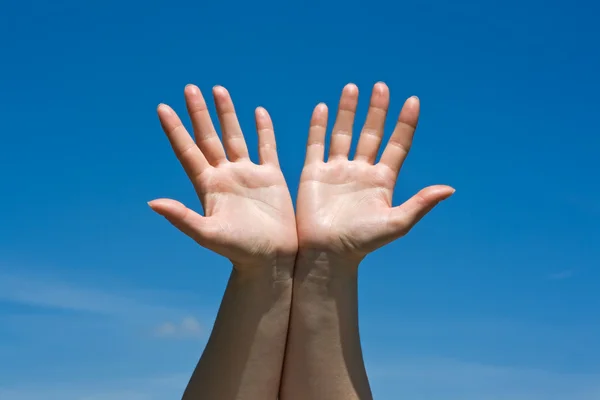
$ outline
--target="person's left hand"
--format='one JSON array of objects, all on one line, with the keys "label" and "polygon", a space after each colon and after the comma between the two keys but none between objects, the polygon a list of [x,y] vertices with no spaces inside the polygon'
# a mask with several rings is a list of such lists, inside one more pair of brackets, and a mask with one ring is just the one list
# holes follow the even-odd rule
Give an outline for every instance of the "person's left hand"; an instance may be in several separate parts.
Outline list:
[{"label": "person's left hand", "polygon": [[293,264],[297,249],[297,236],[293,204],[283,175],[279,165],[272,122],[266,110],[260,107],[256,111],[260,163],[256,164],[250,160],[247,147],[228,91],[222,87],[215,87],[213,93],[222,130],[222,142],[219,138],[212,123],[204,98],[196,86],[188,85],[185,90],[185,97],[195,136],[195,142],[190,136],[175,112],[170,107],[161,104],[158,109],[159,118],[174,151],[195,188],[205,212],[204,217],[175,200],[160,199],[149,202],[152,209],[167,219],[176,227],[201,245],[230,259],[238,270],[258,266],[272,266],[275,261],[288,260]]}]

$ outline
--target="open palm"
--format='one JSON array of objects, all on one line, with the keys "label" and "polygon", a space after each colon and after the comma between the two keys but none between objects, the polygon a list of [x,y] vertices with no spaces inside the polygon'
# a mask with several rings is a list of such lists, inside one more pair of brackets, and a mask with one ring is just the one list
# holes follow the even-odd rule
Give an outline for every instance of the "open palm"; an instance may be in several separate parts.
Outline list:
[{"label": "open palm", "polygon": [[323,103],[317,106],[312,116],[305,163],[300,182],[297,205],[297,219],[299,248],[329,251],[360,260],[368,253],[405,234],[427,213],[437,204],[451,195],[455,191],[451,187],[440,185],[427,187],[400,206],[392,207],[393,190],[401,167],[409,151],[419,115],[419,101],[415,96],[407,100],[401,112],[395,129],[378,164],[375,160],[380,147],[389,101],[389,90],[385,84],[379,83],[374,86],[367,118],[361,133],[354,160],[348,160],[359,89],[354,85],[347,85],[344,89],[340,101],[337,118],[332,133],[328,161],[324,162],[324,146],[327,122],[327,108]]},{"label": "open palm", "polygon": [[215,87],[213,93],[220,122],[223,140],[219,139],[212,122],[203,96],[196,86],[188,85],[185,90],[186,103],[193,127],[195,142],[190,136],[175,112],[167,105],[159,105],[158,112],[161,123],[175,153],[195,188],[205,212],[204,217],[175,200],[160,199],[149,202],[153,210],[163,216],[179,229],[203,246],[229,258],[237,268],[268,263],[280,257],[294,257],[297,249],[297,236],[293,206],[285,180],[279,166],[272,122],[267,112],[262,107],[256,110],[256,122],[259,140],[259,165],[252,162],[229,94],[224,87]]}]

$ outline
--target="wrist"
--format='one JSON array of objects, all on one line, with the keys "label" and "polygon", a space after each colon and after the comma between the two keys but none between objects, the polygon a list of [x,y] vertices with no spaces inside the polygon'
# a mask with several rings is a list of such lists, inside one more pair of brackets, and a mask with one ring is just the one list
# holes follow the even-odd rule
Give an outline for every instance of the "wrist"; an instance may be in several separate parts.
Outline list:
[{"label": "wrist", "polygon": [[332,251],[313,248],[299,249],[296,259],[296,267],[297,272],[296,276],[300,275],[306,277],[329,280],[333,278],[340,277],[348,278],[357,276],[357,273],[360,260],[343,255]]},{"label": "wrist", "polygon": [[293,276],[296,258],[296,253],[292,254],[277,254],[270,257],[267,257],[259,261],[237,261],[231,260],[234,268],[240,276],[248,279],[268,277],[274,281],[284,281],[291,280]]},{"label": "wrist", "polygon": [[352,262],[335,252],[319,251],[314,249],[306,250],[299,251],[294,274],[294,299],[293,303],[297,311],[301,315],[311,332],[316,333],[320,331],[324,320],[335,319],[339,312],[346,316],[345,311],[340,311],[339,307],[345,308],[357,296],[358,276],[358,262]]}]

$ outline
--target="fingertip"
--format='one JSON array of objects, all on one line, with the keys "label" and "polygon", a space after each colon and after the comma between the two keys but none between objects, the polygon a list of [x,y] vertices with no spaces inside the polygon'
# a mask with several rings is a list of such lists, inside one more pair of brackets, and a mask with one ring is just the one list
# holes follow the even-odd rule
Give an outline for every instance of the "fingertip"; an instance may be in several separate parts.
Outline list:
[{"label": "fingertip", "polygon": [[187,84],[184,89],[184,93],[189,96],[196,96],[200,94],[200,90],[199,89],[196,85],[192,84]]},{"label": "fingertip", "polygon": [[439,192],[438,192],[442,198],[444,200],[448,198],[453,195],[456,191],[456,189],[452,187],[445,185],[439,185]]},{"label": "fingertip", "polygon": [[375,93],[381,95],[385,95],[388,91],[389,93],[389,89],[386,83],[382,81],[379,81],[375,83],[374,87],[374,91]]},{"label": "fingertip", "polygon": [[169,106],[163,103],[160,103],[157,107],[157,111],[159,115],[163,115],[164,116],[169,115],[174,111]]},{"label": "fingertip", "polygon": [[162,198],[149,201],[148,204],[154,211],[162,215],[166,213],[173,214],[185,209],[186,208],[183,204],[178,201],[170,199]]},{"label": "fingertip", "polygon": [[267,118],[268,114],[267,110],[264,107],[260,106],[255,109],[255,114],[257,118],[259,118],[263,119]]},{"label": "fingertip", "polygon": [[418,123],[420,111],[420,101],[417,96],[412,96],[406,100],[401,110],[399,117],[399,121],[405,123],[413,128],[412,135],[416,129]]},{"label": "fingertip", "polygon": [[326,123],[328,112],[328,108],[326,104],[324,103],[320,103],[314,108],[311,120],[311,125],[325,125]]},{"label": "fingertip", "polygon": [[255,119],[257,127],[259,134],[261,130],[266,129],[273,129],[272,122],[271,118],[267,110],[263,107],[260,106],[256,108],[255,113]]},{"label": "fingertip", "polygon": [[439,202],[444,201],[448,199],[453,196],[454,192],[455,194],[455,189],[451,189],[443,193],[441,193],[439,200]]},{"label": "fingertip", "polygon": [[158,212],[162,209],[165,203],[163,199],[155,199],[147,202],[148,205],[153,211]]},{"label": "fingertip", "polygon": [[163,213],[163,211],[160,206],[160,202],[156,200],[152,200],[152,201],[147,202],[148,205],[152,211],[159,215],[164,216]]},{"label": "fingertip", "polygon": [[420,103],[420,98],[415,95],[413,95],[406,100],[405,105],[405,106],[412,107],[418,107]]},{"label": "fingertip", "polygon": [[315,112],[319,114],[323,114],[323,113],[327,112],[328,107],[327,106],[325,103],[321,102],[315,108]]},{"label": "fingertip", "polygon": [[420,193],[421,198],[431,201],[435,203],[445,200],[454,194],[455,190],[454,188],[446,185],[435,185],[423,189]]},{"label": "fingertip", "polygon": [[354,95],[352,96],[358,95],[358,88],[356,84],[352,83],[348,83],[345,87],[344,86],[343,93],[349,95]]},{"label": "fingertip", "polygon": [[228,90],[224,87],[220,85],[217,85],[213,87],[213,95],[218,98],[226,98],[228,95]]}]

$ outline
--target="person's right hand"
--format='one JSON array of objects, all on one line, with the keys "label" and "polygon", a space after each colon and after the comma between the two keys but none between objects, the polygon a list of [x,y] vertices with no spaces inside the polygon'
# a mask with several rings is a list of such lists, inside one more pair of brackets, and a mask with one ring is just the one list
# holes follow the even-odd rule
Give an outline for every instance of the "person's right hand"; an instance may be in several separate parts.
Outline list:
[{"label": "person's right hand", "polygon": [[205,212],[205,217],[172,199],[157,199],[149,203],[151,208],[201,245],[230,259],[238,270],[253,266],[273,267],[276,262],[280,268],[286,263],[293,267],[297,249],[297,236],[293,206],[285,180],[279,165],[272,122],[266,110],[260,107],[256,111],[260,163],[256,164],[250,160],[248,150],[228,91],[222,87],[215,87],[213,91],[218,115],[221,123],[223,141],[220,140],[213,125],[203,96],[196,86],[188,85],[185,90],[186,104],[191,118],[196,141],[192,139],[175,112],[166,105],[159,105],[158,113],[163,128],[177,157],[180,161],[197,192]]},{"label": "person's right hand", "polygon": [[382,140],[385,120],[389,104],[389,90],[385,84],[377,83],[373,89],[369,111],[359,139],[354,159],[349,161],[353,125],[358,98],[358,88],[351,84],[344,88],[340,101],[337,117],[332,133],[328,160],[324,162],[324,149],[327,121],[327,107],[321,103],[315,108],[311,121],[305,163],[301,177],[297,202],[297,217],[299,251],[331,252],[346,260],[359,262],[366,254],[407,233],[417,222],[440,202],[453,194],[454,189],[448,186],[438,185],[425,188],[397,208],[392,206],[392,193],[402,165],[410,149],[419,114],[419,100],[415,97],[409,98],[404,105],[392,135],[379,161],[375,161]]}]

